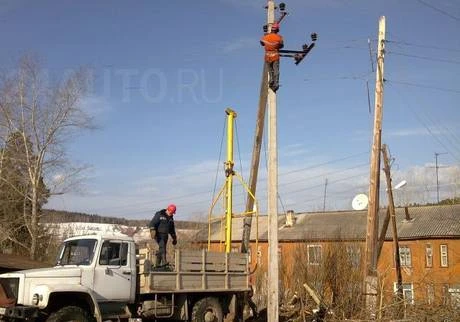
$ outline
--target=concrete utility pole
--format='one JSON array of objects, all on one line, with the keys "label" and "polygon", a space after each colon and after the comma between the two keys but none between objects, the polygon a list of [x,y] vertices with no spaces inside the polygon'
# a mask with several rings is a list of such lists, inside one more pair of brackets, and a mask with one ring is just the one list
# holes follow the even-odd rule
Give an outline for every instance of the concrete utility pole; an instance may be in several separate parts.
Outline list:
[{"label": "concrete utility pole", "polygon": [[[277,110],[276,102],[277,96],[273,90],[268,89],[268,180],[268,198],[267,213],[269,222],[268,229],[268,289],[267,316],[269,322],[277,322],[279,319],[279,274],[278,251],[278,210],[277,206],[278,186],[277,143],[277,118],[276,114]],[[275,2],[272,0],[268,0],[267,20],[270,31],[271,27],[275,20]]]},{"label": "concrete utility pole", "polygon": [[374,311],[376,307],[377,284],[376,267],[376,252],[378,225],[378,220],[380,177],[380,161],[381,139],[382,124],[383,104],[384,76],[385,29],[385,17],[381,16],[379,20],[378,48],[377,55],[377,66],[376,77],[374,123],[373,136],[373,143],[371,157],[369,201],[367,220],[366,245],[365,254],[366,256],[364,277],[365,276],[364,290],[366,297],[366,305],[370,312]]},{"label": "concrete utility pole", "polygon": [[402,286],[402,278],[400,258],[398,236],[397,231],[393,193],[390,164],[388,154],[387,146],[384,143],[382,151],[384,162],[384,171],[386,175],[387,188],[388,200],[388,208],[391,219],[393,239],[394,256],[395,266],[397,281],[397,318],[401,318],[402,316],[403,291]]}]

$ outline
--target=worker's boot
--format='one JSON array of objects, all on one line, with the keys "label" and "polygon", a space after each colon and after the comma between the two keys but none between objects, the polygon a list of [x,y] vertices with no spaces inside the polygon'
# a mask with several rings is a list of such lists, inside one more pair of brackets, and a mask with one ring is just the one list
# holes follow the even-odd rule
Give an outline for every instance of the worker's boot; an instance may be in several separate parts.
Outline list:
[{"label": "worker's boot", "polygon": [[162,260],[162,256],[159,251],[158,253],[157,251],[156,256],[156,261],[155,266],[157,267],[161,266],[162,262],[161,264]]}]

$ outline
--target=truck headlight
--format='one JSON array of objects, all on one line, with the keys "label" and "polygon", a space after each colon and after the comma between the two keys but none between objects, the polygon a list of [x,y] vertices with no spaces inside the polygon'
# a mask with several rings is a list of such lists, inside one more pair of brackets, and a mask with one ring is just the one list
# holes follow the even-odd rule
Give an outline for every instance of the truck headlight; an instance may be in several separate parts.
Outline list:
[{"label": "truck headlight", "polygon": [[42,299],[43,301],[43,296],[36,293],[34,294],[33,295],[32,300],[32,304],[34,305],[38,305],[38,304]]}]

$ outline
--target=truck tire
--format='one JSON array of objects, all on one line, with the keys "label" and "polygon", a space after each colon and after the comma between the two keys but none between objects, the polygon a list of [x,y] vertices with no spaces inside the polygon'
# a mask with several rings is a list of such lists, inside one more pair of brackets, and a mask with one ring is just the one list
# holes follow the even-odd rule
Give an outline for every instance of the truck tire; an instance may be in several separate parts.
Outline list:
[{"label": "truck tire", "polygon": [[217,298],[211,297],[206,297],[196,302],[193,307],[191,321],[196,322],[223,322],[223,313],[221,305]]},{"label": "truck tire", "polygon": [[77,322],[95,322],[94,318],[86,311],[79,307],[75,306],[68,306],[64,307],[50,315],[46,322],[68,322],[72,321]]}]

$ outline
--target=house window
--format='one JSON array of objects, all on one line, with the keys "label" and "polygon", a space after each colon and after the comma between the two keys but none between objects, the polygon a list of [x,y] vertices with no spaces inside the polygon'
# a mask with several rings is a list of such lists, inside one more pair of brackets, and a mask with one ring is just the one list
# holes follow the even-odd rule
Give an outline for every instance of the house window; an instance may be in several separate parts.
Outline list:
[{"label": "house window", "polygon": [[425,252],[426,262],[426,267],[432,267],[433,265],[433,252],[432,245],[430,244],[426,244]]},{"label": "house window", "polygon": [[432,304],[434,303],[435,295],[434,285],[432,284],[428,284],[427,287],[426,292],[427,290],[427,295],[426,300],[427,298],[427,304]]},{"label": "house window", "polygon": [[[414,299],[413,286],[411,283],[403,283],[402,286],[403,293],[403,297],[406,302],[410,304],[412,304],[414,303]],[[397,290],[397,283],[394,283],[394,291],[396,294]]]},{"label": "house window", "polygon": [[360,263],[361,257],[360,247],[356,245],[347,245],[346,248],[347,253],[349,262],[353,267],[358,268],[360,267]]},{"label": "house window", "polygon": [[410,267],[411,267],[411,252],[409,247],[407,246],[400,246],[399,250],[400,256],[400,262],[401,266]]},{"label": "house window", "polygon": [[460,284],[455,284],[451,286],[450,287],[448,290],[450,297],[450,305],[455,308],[460,308]]},{"label": "house window", "polygon": [[442,287],[442,304],[445,305],[449,305],[449,284],[444,284]]},{"label": "house window", "polygon": [[441,267],[448,267],[448,250],[447,245],[440,245],[440,253],[441,263]]},{"label": "house window", "polygon": [[321,245],[308,245],[308,264],[311,265],[318,265],[321,263],[321,259],[322,251]]}]

